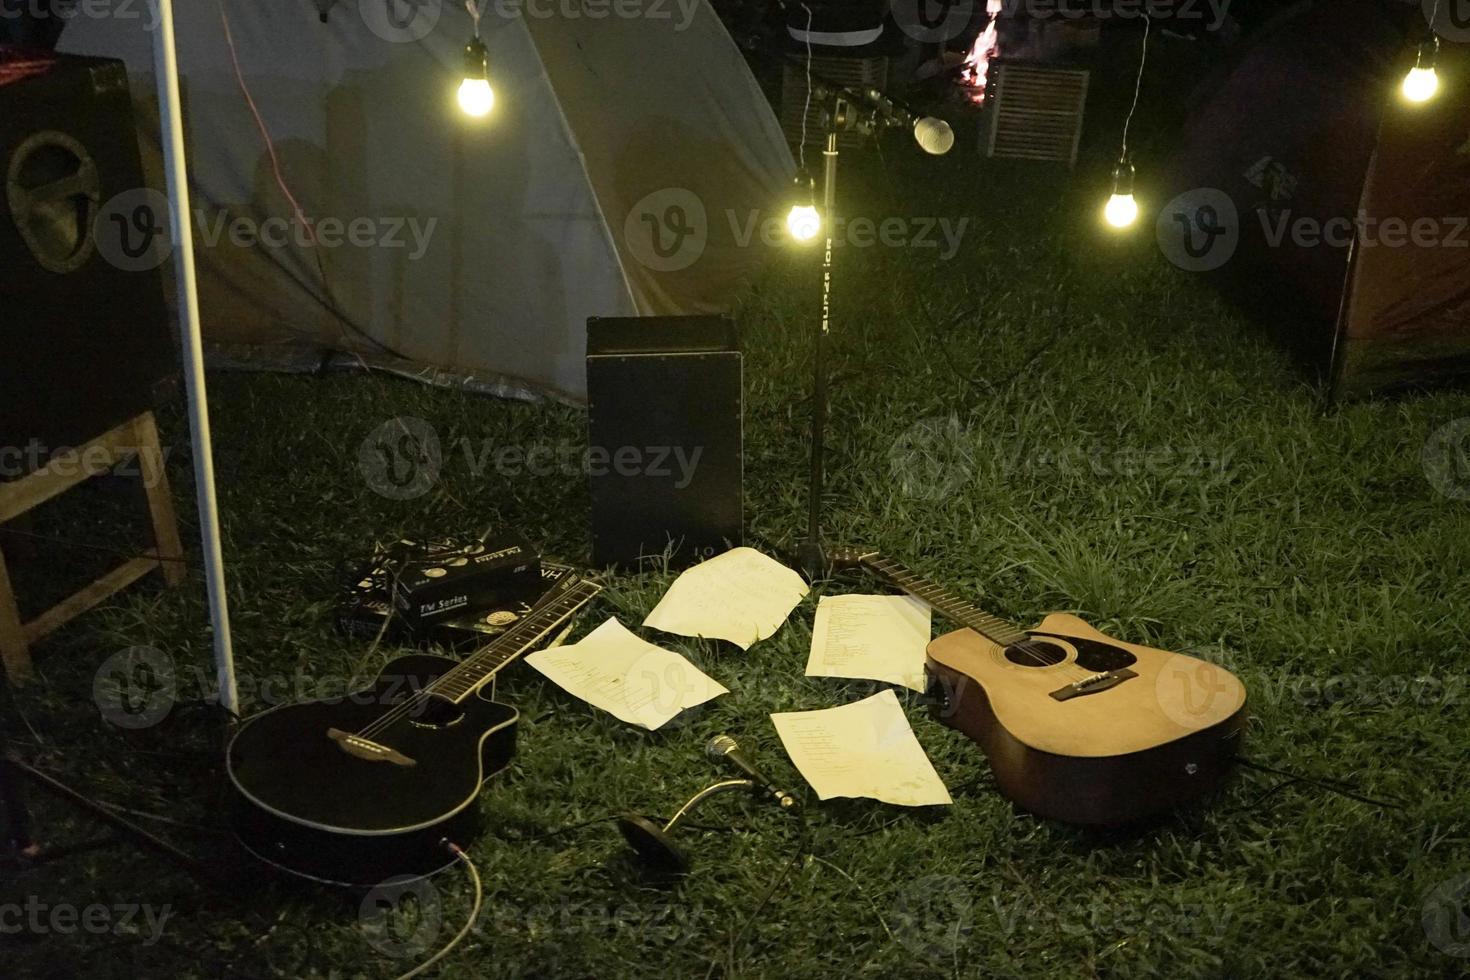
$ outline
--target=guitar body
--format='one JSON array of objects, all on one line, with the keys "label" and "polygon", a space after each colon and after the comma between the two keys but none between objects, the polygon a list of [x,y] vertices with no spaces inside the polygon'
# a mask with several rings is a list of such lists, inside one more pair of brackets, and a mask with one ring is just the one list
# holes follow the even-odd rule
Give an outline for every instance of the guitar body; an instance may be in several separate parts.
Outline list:
[{"label": "guitar body", "polygon": [[1241,748],[1245,715],[1246,690],[1230,672],[1198,659],[1114,640],[1073,615],[1048,616],[1020,647],[1034,651],[1028,655],[994,642],[967,628],[934,639],[926,654],[939,719],[977,742],[988,757],[1002,793],[1025,810],[1068,823],[1103,827],[1130,824],[1200,800],[1219,788]]},{"label": "guitar body", "polygon": [[[371,886],[393,876],[425,877],[456,861],[445,841],[467,847],[479,832],[477,797],[485,780],[507,767],[514,754],[518,711],[483,697],[482,689],[457,702],[433,695],[408,701],[457,662],[429,655],[411,655],[392,661],[371,687],[347,696],[278,707],[247,719],[227,748],[227,768],[233,791],[231,813],[234,830],[244,847],[261,859],[295,875],[335,884]],[[368,729],[397,707],[401,715],[380,730]]]}]

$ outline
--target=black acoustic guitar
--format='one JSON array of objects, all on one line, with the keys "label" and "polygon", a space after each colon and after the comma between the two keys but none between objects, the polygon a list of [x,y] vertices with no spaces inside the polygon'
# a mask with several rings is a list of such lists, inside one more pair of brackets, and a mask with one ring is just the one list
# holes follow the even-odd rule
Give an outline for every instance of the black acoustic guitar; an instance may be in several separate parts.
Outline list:
[{"label": "black acoustic guitar", "polygon": [[457,860],[447,845],[467,846],[479,831],[478,795],[484,782],[507,766],[514,755],[518,711],[484,696],[484,688],[502,667],[540,643],[600,591],[602,585],[570,573],[559,580],[520,622],[463,662],[427,654],[405,656],[390,662],[372,686],[346,697],[276,707],[246,720],[227,748],[234,831],[245,848],[268,863],[295,875],[335,884],[370,886],[396,875],[419,877],[434,873]]},{"label": "black acoustic guitar", "polygon": [[979,744],[990,762],[1000,791],[1018,805],[1039,815],[1078,825],[1111,826],[1133,823],[1202,799],[1219,787],[1241,748],[1247,692],[1238,679],[1221,667],[1196,658],[1115,640],[1070,614],[1050,614],[1035,629],[1025,630],[984,612],[878,552],[837,556],[837,567],[862,566],[963,627],[932,640],[927,649],[926,666],[935,716]]}]

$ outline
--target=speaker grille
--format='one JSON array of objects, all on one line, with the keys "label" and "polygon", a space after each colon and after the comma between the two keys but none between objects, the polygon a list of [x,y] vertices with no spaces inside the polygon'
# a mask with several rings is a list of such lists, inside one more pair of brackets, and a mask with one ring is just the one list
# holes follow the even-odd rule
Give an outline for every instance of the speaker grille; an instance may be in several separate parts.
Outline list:
[{"label": "speaker grille", "polygon": [[999,61],[992,64],[994,74],[987,155],[993,158],[1021,159],[1060,162],[1074,167],[1080,141],[1090,74],[1086,69],[1063,68],[1032,63]]}]

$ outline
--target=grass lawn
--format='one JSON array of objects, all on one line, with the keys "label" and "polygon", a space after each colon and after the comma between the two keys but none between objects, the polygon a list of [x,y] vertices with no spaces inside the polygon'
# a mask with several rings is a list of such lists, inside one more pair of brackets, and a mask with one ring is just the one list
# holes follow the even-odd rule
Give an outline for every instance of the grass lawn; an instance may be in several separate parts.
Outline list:
[{"label": "grass lawn", "polygon": [[[1470,790],[1467,786],[1470,503],[1436,491],[1420,456],[1433,431],[1470,413],[1463,391],[1322,409],[1319,390],[1200,283],[1166,265],[1143,232],[1132,246],[1103,240],[1092,223],[1102,187],[983,163],[970,154],[901,163],[844,165],[851,213],[970,219],[958,253],[946,262],[931,248],[847,247],[838,255],[830,512],[833,539],[883,548],[1028,626],[1049,610],[1072,610],[1118,638],[1221,660],[1250,688],[1249,757],[1272,766],[1347,782],[1385,807],[1245,769],[1210,806],[1129,834],[1097,836],[1021,814],[997,794],[980,751],[903,693],[914,729],[956,802],[928,812],[810,796],[805,848],[793,820],[762,806],[715,802],[700,817],[718,827],[687,835],[698,870],[678,889],[647,880],[626,858],[610,814],[664,813],[718,772],[700,752],[705,738],[727,730],[753,744],[778,781],[800,787],[767,715],[849,702],[879,685],[803,677],[816,592],[777,635],[749,650],[644,632],[689,657],[733,692],[649,734],[590,709],[519,664],[502,675],[498,694],[523,712],[519,757],[481,798],[490,830],[470,851],[486,879],[486,912],[440,977],[972,976],[1078,977],[1461,976],[1470,968],[1470,936],[1431,891],[1470,873]],[[212,683],[202,581],[195,563],[188,590],[135,589],[74,625],[38,653],[39,682],[15,694],[0,723],[18,749],[231,873],[241,884],[222,895],[123,844],[94,849],[0,878],[0,904],[140,906],[166,919],[156,937],[145,919],[98,933],[27,929],[5,935],[0,976],[391,978],[453,935],[468,912],[469,888],[456,871],[436,878],[419,934],[409,914],[385,938],[359,924],[359,896],[272,880],[237,858],[221,828],[219,729],[197,710],[135,732],[106,724],[93,702],[93,675],[108,656],[133,645],[156,646],[176,662],[181,697],[205,697]],[[394,652],[338,637],[330,626],[335,563],[393,535],[476,531],[496,521],[525,530],[555,558],[586,560],[588,493],[580,474],[477,471],[463,447],[579,447],[584,417],[572,408],[467,397],[381,377],[213,376],[221,502],[240,672],[255,709],[319,678],[372,675]],[[739,310],[747,356],[747,520],[753,544],[773,553],[802,529],[810,333],[818,274],[811,257],[768,270]],[[401,415],[430,421],[446,449],[442,478],[425,497],[395,502],[372,492],[357,465],[358,448],[376,426]],[[636,626],[672,577],[617,577],[578,630],[616,614]],[[105,498],[46,515],[38,531],[110,541],[117,533]],[[38,796],[34,816],[49,840],[87,841],[101,830]],[[192,499],[186,430],[177,405],[163,419],[178,498]],[[55,587],[55,567],[33,575],[36,590]]]}]

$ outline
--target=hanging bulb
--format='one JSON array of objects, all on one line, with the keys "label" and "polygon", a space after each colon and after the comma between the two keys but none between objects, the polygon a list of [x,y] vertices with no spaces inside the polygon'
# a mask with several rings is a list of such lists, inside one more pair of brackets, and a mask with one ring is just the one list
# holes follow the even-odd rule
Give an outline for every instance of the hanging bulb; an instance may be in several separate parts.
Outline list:
[{"label": "hanging bulb", "polygon": [[488,56],[486,48],[479,38],[475,36],[465,48],[465,69],[464,78],[458,90],[458,100],[461,110],[470,116],[481,117],[490,112],[494,104],[494,94],[488,79]]},{"label": "hanging bulb", "polygon": [[821,217],[815,205],[814,188],[814,181],[805,170],[800,170],[793,181],[793,205],[787,217],[787,226],[792,238],[798,242],[807,242],[813,240],[821,230]]},{"label": "hanging bulb", "polygon": [[1139,214],[1139,209],[1133,193],[1134,175],[1133,165],[1121,160],[1113,172],[1113,186],[1112,193],[1104,209],[1104,218],[1109,225],[1118,229],[1124,229],[1134,224]]},{"label": "hanging bulb", "polygon": [[1437,38],[1432,42],[1427,42],[1419,48],[1415,66],[1409,70],[1402,83],[1401,90],[1403,97],[1411,103],[1421,104],[1430,100],[1438,93],[1439,81],[1435,65],[1437,60],[1438,42]]}]

